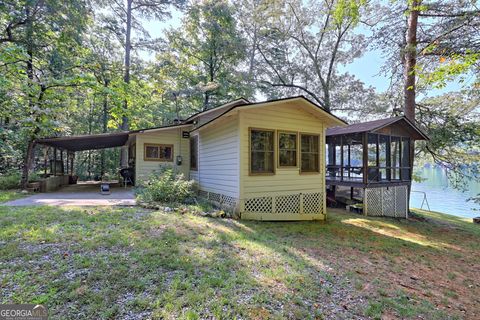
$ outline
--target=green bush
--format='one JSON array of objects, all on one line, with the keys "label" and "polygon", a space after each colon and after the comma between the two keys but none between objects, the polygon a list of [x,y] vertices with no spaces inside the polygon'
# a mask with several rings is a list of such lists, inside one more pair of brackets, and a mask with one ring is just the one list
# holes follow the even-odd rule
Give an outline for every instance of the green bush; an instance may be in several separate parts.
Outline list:
[{"label": "green bush", "polygon": [[[18,171],[12,171],[2,174],[0,174],[0,190],[5,190],[16,189],[20,188],[21,173]],[[32,172],[29,176],[29,182],[37,181],[39,178],[37,174]]]},{"label": "green bush", "polygon": [[0,190],[4,190],[15,189],[19,188],[20,184],[21,174],[18,172],[9,172],[4,174],[0,174]]},{"label": "green bush", "polygon": [[187,181],[182,174],[176,174],[171,168],[165,169],[159,173],[153,174],[137,191],[137,198],[141,201],[149,203],[153,202],[170,203],[184,203],[194,197],[194,180]]}]

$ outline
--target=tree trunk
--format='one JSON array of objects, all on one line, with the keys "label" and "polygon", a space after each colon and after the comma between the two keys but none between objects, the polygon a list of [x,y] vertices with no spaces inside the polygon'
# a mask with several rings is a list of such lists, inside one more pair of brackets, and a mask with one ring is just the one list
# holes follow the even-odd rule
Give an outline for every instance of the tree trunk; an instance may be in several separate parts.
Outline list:
[{"label": "tree trunk", "polygon": [[[414,123],[415,121],[416,79],[415,73],[417,52],[417,34],[419,11],[419,7],[421,3],[421,0],[411,0],[410,8],[408,17],[406,34],[405,39],[406,45],[404,55],[404,115]],[[413,176],[413,172],[415,149],[415,141],[411,140],[409,153],[410,155],[410,168],[409,177],[411,182]],[[411,193],[411,184],[409,184],[408,191],[407,208],[409,208]]]},{"label": "tree trunk", "polygon": [[257,45],[257,37],[258,39],[257,32],[257,27],[255,23],[254,26],[254,30],[252,42],[252,46],[249,59],[249,63],[248,80],[253,82],[254,69],[255,63],[255,57]]},{"label": "tree trunk", "polygon": [[408,18],[408,24],[406,34],[406,44],[404,56],[404,79],[405,83],[404,88],[404,113],[407,118],[413,122],[415,119],[415,102],[416,90],[415,86],[416,80],[415,72],[417,51],[417,32],[419,12],[418,7],[421,3],[421,0],[412,0],[411,6]]},{"label": "tree trunk", "polygon": [[[105,133],[107,132],[108,118],[108,96],[105,92],[104,94],[103,101],[103,107],[102,122],[103,128],[102,132]],[[101,149],[101,177],[103,177],[105,173],[105,149]],[[104,89],[108,88],[109,84],[109,80],[105,79],[107,80],[104,80]]]},{"label": "tree trunk", "polygon": [[[28,93],[28,103],[30,112],[33,113],[34,100],[33,87],[34,76],[33,63],[33,28],[32,21],[30,18],[30,8],[28,2],[25,7],[25,12],[27,24],[26,25],[26,36],[27,52],[28,58],[26,64],[26,71],[28,79],[27,87]],[[22,174],[20,182],[22,189],[26,189],[28,183],[29,177],[29,171],[31,167],[33,158],[34,143],[38,130],[36,127],[30,136],[27,146],[22,167]]]},{"label": "tree trunk", "polygon": [[35,145],[35,139],[33,136],[29,139],[26,152],[23,165],[22,166],[21,187],[24,191],[27,187],[29,179],[29,170],[31,169],[33,161],[33,153]]},{"label": "tree trunk", "polygon": [[[130,81],[130,65],[131,43],[132,15],[132,4],[133,0],[127,0],[126,17],[126,27],[125,50],[125,58],[124,65],[125,69],[124,78],[124,82],[127,87]],[[125,131],[129,131],[129,126],[127,114],[128,108],[128,102],[125,98],[123,109],[124,113],[122,119],[121,130]],[[128,147],[124,145],[121,149],[120,160],[120,166],[123,168],[128,166]]]}]

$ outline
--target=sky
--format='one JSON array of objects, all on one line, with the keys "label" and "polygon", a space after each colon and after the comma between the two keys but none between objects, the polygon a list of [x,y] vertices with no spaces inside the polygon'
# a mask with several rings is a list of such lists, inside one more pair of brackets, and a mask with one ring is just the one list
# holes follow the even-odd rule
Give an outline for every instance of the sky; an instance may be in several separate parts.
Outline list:
[{"label": "sky", "polygon": [[[362,56],[356,59],[350,64],[340,67],[340,69],[354,75],[368,86],[372,86],[378,94],[384,92],[388,89],[389,83],[389,79],[384,75],[379,73],[385,61],[380,51],[375,49],[369,48]],[[174,9],[172,12],[172,16],[170,19],[163,21],[144,21],[143,24],[144,28],[149,32],[152,38],[156,38],[163,37],[166,30],[173,28],[177,28],[181,26],[182,13],[179,11]],[[455,82],[447,84],[446,88],[429,90],[428,96],[435,96],[450,91],[458,91],[465,85]],[[142,57],[146,59],[154,59],[154,53],[141,53]],[[368,33],[367,31],[360,28],[358,32]]]}]

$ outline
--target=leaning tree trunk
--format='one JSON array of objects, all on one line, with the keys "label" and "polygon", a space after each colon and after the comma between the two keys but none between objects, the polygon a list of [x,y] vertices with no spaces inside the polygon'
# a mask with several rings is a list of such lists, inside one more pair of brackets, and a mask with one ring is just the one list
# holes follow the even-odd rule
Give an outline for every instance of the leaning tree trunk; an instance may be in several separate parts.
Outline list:
[{"label": "leaning tree trunk", "polygon": [[[125,55],[124,68],[125,66],[124,81],[125,85],[128,86],[130,82],[130,65],[131,43],[132,14],[132,4],[133,0],[127,0],[126,19],[126,27],[125,50]],[[121,130],[125,131],[129,131],[129,126],[127,114],[128,108],[128,102],[125,97],[124,103]],[[123,168],[128,166],[128,147],[123,145],[121,149],[120,160],[120,166]]]}]

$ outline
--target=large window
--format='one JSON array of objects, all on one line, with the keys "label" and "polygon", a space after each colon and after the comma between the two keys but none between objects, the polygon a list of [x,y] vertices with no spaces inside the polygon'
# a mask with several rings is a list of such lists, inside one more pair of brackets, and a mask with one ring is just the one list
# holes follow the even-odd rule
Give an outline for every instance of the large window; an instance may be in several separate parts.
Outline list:
[{"label": "large window", "polygon": [[250,129],[250,174],[272,174],[275,172],[274,159],[274,130]]},{"label": "large window", "polygon": [[155,144],[145,144],[144,147],[144,160],[147,161],[173,161],[173,145]]},{"label": "large window", "polygon": [[198,136],[194,136],[190,138],[190,170],[197,171],[198,169]]},{"label": "large window", "polygon": [[278,132],[278,149],[279,151],[278,155],[279,159],[278,166],[281,167],[297,167],[297,134],[290,132]]},{"label": "large window", "polygon": [[319,172],[319,135],[315,135],[301,134],[301,172]]}]

